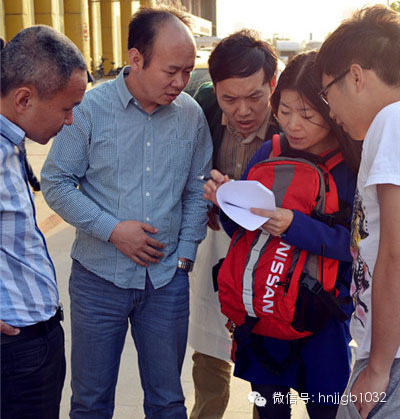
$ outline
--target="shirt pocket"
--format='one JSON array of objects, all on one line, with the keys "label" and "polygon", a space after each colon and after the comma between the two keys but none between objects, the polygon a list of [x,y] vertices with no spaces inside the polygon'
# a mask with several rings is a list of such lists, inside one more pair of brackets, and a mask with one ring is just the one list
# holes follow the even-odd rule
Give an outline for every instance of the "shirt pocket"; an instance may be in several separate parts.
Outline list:
[{"label": "shirt pocket", "polygon": [[190,170],[192,157],[193,143],[189,141],[187,141],[180,139],[170,139],[168,143],[167,156],[168,154],[168,165],[169,171],[174,177],[175,182],[178,182],[178,184],[185,184],[189,174]]}]

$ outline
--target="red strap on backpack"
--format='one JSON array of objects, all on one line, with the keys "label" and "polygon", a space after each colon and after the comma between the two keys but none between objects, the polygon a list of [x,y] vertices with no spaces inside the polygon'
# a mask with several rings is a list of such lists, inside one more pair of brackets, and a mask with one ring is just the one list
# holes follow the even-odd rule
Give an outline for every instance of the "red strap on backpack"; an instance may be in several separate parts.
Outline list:
[{"label": "red strap on backpack", "polygon": [[[331,171],[334,167],[344,160],[342,152],[336,147],[320,154],[320,157],[324,160],[323,163],[324,166],[327,171]],[[272,150],[270,154],[269,158],[280,156],[282,152],[282,136],[279,134],[274,134],[272,138]],[[326,161],[325,159],[326,156]]]},{"label": "red strap on backpack", "polygon": [[269,158],[276,157],[280,155],[282,151],[281,148],[281,138],[280,134],[274,134],[272,138],[272,150],[270,155]]},{"label": "red strap on backpack", "polygon": [[338,147],[328,151],[321,154],[320,156],[323,157],[328,156],[331,154],[333,155],[324,161],[324,165],[327,170],[327,171],[331,171],[334,167],[344,160],[344,159],[343,155],[341,151],[338,151]]}]

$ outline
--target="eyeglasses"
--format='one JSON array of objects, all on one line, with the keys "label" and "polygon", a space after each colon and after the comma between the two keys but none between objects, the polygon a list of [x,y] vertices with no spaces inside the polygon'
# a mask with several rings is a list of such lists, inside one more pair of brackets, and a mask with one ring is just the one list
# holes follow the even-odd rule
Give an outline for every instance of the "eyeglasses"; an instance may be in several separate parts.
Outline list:
[{"label": "eyeglasses", "polygon": [[328,100],[327,97],[327,91],[330,87],[336,83],[344,77],[345,77],[350,70],[350,68],[348,69],[342,73],[340,74],[330,82],[324,87],[323,87],[319,93],[318,93],[321,99],[325,104],[329,106]]}]

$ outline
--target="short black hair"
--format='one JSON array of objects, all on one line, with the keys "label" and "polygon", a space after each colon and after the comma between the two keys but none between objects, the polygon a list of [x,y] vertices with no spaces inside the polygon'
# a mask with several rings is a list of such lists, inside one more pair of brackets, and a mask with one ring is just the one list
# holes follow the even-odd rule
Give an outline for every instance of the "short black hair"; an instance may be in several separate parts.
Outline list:
[{"label": "short black hair", "polygon": [[273,47],[268,43],[261,40],[256,32],[246,29],[237,32],[221,40],[212,52],[209,58],[209,72],[214,86],[219,82],[229,78],[237,77],[242,78],[250,76],[263,68],[265,76],[265,82],[270,83],[275,74],[277,67],[277,56]]},{"label": "short black hair", "polygon": [[354,63],[374,71],[382,81],[391,86],[400,86],[400,14],[384,5],[375,5],[364,8],[355,12],[351,18],[342,22],[340,26],[325,40],[319,51],[317,59],[317,70],[321,79],[323,73],[334,77],[345,71]]},{"label": "short black hair", "polygon": [[69,38],[46,25],[34,25],[19,32],[1,51],[1,96],[6,96],[8,92],[23,85],[31,85],[35,87],[40,97],[46,98],[65,88],[69,81],[73,72],[77,69],[86,71],[87,67],[84,59],[78,48]]},{"label": "short black hair", "polygon": [[144,59],[144,69],[150,64],[155,39],[158,32],[163,23],[174,19],[178,19],[183,23],[191,30],[189,18],[180,10],[174,7],[164,8],[148,8],[144,7],[134,14],[129,24],[128,49],[135,48],[141,53]]}]

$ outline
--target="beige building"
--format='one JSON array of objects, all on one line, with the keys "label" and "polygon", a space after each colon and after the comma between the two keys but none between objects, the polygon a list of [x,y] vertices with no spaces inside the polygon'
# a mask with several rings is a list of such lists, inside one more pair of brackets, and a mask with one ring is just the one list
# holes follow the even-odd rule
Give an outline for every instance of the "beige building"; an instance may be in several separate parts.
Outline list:
[{"label": "beige building", "polygon": [[191,16],[193,32],[198,35],[211,35],[215,33],[216,11],[216,0],[119,0],[0,0],[0,36],[7,41],[22,29],[35,24],[45,24],[51,26],[69,37],[81,50],[92,73],[98,68],[103,58],[104,64],[104,70],[106,74],[111,70],[122,66],[127,62],[127,50],[128,28],[130,17],[137,11],[140,6],[150,6],[162,4],[177,3],[183,5]]}]

